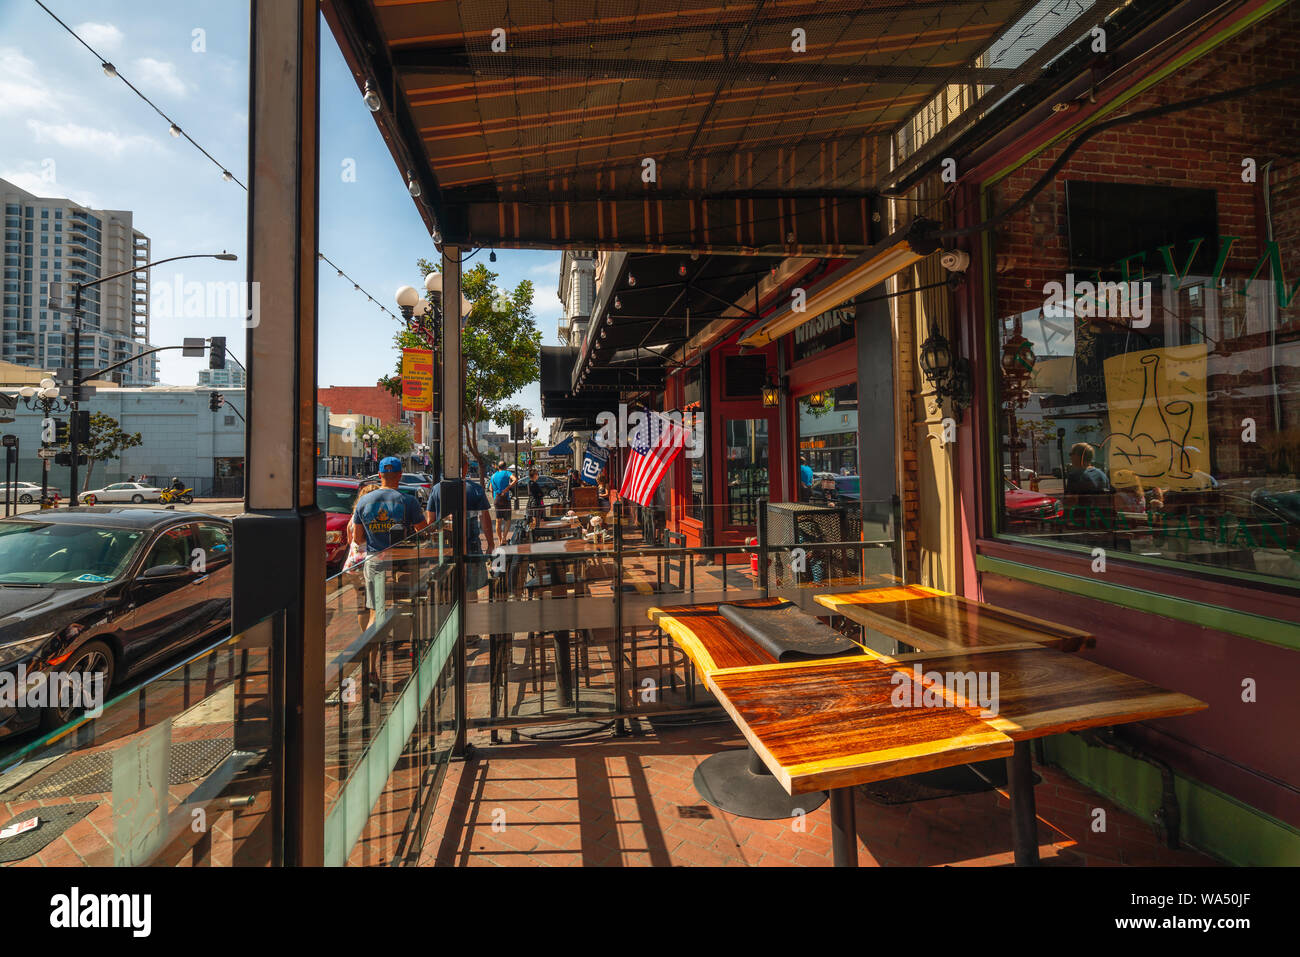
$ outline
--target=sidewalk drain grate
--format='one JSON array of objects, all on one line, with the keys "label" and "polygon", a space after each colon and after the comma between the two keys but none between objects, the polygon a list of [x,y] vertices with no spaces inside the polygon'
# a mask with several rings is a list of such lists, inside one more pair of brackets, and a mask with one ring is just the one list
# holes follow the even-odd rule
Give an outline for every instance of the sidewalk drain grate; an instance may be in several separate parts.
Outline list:
[{"label": "sidewalk drain grate", "polygon": [[[86,794],[109,793],[112,789],[112,751],[104,749],[75,759],[44,779],[35,786],[15,795],[1,795],[5,801],[14,802]],[[233,751],[233,738],[223,738],[201,739],[177,743],[171,746],[168,785],[176,785],[202,778]]]},{"label": "sidewalk drain grate", "polygon": [[0,840],[0,863],[9,863],[19,861],[38,853],[54,840],[96,808],[98,803],[82,803],[58,805],[31,809],[12,818],[0,827],[6,827],[38,815],[41,823],[37,828],[12,838]]}]

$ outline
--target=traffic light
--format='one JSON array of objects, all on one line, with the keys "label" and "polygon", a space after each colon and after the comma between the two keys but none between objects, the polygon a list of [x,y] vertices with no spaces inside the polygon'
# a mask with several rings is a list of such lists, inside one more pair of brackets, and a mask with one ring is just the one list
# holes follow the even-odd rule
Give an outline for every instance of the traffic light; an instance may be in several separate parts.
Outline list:
[{"label": "traffic light", "polygon": [[221,370],[225,368],[226,364],[226,337],[219,337],[215,336],[210,338],[209,363],[209,369],[214,370]]},{"label": "traffic light", "polygon": [[64,444],[68,442],[69,438],[69,426],[66,420],[55,418],[55,425],[54,444]]},{"label": "traffic light", "polygon": [[212,391],[209,398],[209,406],[210,410],[216,412],[221,408],[225,401],[223,393]]},{"label": "traffic light", "polygon": [[79,445],[90,445],[90,410],[75,410],[72,415],[72,433]]}]

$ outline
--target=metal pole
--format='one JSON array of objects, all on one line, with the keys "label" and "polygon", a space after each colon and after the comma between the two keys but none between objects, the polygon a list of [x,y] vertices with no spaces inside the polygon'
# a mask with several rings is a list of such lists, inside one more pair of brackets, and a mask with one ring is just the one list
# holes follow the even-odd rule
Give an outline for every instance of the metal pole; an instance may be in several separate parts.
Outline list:
[{"label": "metal pole", "polygon": [[1029,742],[1019,741],[1014,744],[1014,754],[1007,759],[1008,783],[1012,820],[1013,853],[1016,866],[1031,866],[1039,863],[1036,812],[1034,796],[1032,763]]},{"label": "metal pole", "polygon": [[769,564],[768,549],[768,526],[767,499],[760,498],[757,503],[758,510],[757,519],[758,557],[758,581],[761,597],[765,598],[769,597],[768,568]]},{"label": "metal pole", "polygon": [[858,863],[857,840],[854,799],[855,789],[851,787],[832,788],[829,793],[832,830],[831,835],[834,867],[856,867]]},{"label": "metal pole", "polygon": [[71,489],[68,507],[75,507],[77,502],[78,458],[78,437],[76,425],[78,401],[80,386],[80,340],[82,320],[81,314],[82,300],[82,287],[79,283],[75,288],[73,308],[73,359],[72,363],[73,379],[71,386],[72,395],[69,399],[70,411],[70,481]]},{"label": "metal pole", "polygon": [[467,706],[466,671],[467,649],[465,633],[466,599],[464,559],[466,550],[464,513],[466,498],[462,480],[462,400],[463,396],[461,334],[461,247],[445,245],[443,249],[443,323],[444,441],[446,445],[444,459],[446,474],[440,496],[444,516],[450,504],[453,516],[454,596],[459,605],[457,617],[457,671],[455,689],[457,727],[452,755],[462,758],[467,756]]}]

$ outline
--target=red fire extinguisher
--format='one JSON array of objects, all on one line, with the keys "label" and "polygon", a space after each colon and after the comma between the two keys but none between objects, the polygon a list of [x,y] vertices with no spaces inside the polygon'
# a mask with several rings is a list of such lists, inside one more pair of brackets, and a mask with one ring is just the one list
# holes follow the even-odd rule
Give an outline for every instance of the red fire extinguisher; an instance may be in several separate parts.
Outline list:
[{"label": "red fire extinguisher", "polygon": [[[750,552],[750,565],[751,573],[757,578],[759,573],[758,564],[759,558],[757,552]],[[745,546],[755,546],[759,543],[757,537],[750,537],[745,540]]]}]

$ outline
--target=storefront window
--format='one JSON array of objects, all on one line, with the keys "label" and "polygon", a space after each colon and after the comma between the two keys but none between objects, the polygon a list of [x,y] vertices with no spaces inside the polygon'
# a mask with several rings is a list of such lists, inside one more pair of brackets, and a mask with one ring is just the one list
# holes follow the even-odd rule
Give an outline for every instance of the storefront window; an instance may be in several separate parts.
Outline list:
[{"label": "storefront window", "polygon": [[[1075,275],[1073,292],[1066,282],[1061,301],[1004,316],[999,339],[1001,378],[998,413],[1002,486],[1000,528],[1008,534],[1158,563],[1300,582],[1300,299],[1281,279],[1281,252],[1252,280],[1253,261],[1235,271],[1213,267],[1228,256],[1229,236],[1207,257],[1211,272],[1176,274],[1186,264],[1201,261],[1193,242],[1169,246],[1170,257],[1147,253],[1147,263],[1175,262],[1175,272],[1146,271],[1137,284],[1098,289]],[[1288,227],[1295,236],[1297,209]]]},{"label": "storefront window", "polygon": [[768,423],[766,419],[748,419],[744,420],[729,420],[725,423],[726,435],[726,500],[728,508],[728,522],[732,525],[756,525],[757,502],[769,496],[768,447]]},{"label": "storefront window", "polygon": [[799,397],[797,401],[799,462],[797,472],[799,500],[813,504],[837,504],[847,502],[860,503],[860,483],[858,475],[858,390],[856,382]]}]

